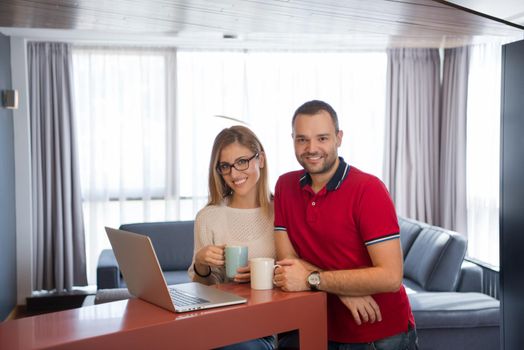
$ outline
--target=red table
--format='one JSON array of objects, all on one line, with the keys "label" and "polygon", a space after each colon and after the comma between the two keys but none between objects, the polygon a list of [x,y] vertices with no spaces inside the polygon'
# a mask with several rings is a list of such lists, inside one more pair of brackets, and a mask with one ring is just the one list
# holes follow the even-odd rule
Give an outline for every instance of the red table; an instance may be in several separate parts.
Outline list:
[{"label": "red table", "polygon": [[285,293],[278,289],[263,291],[252,290],[248,284],[224,284],[217,287],[248,298],[247,304],[237,305],[187,313],[175,314],[138,299],[131,299],[7,321],[0,324],[0,349],[105,349],[208,349],[295,329],[299,329],[301,349],[319,350],[327,347],[326,295],[322,292]]}]

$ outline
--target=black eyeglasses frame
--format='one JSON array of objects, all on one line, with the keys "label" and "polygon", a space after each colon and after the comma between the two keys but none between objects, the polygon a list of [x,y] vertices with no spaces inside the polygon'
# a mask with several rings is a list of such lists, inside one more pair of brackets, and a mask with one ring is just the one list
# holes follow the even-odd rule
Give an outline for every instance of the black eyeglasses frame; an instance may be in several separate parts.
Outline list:
[{"label": "black eyeglasses frame", "polygon": [[[233,163],[222,162],[217,164],[216,168],[217,172],[221,175],[228,175],[232,172],[232,168],[234,168],[238,171],[244,171],[248,169],[250,164],[251,160],[258,158],[259,154],[257,151],[254,155],[249,158],[243,158],[239,159]],[[223,171],[221,167],[226,165],[228,166],[227,171]],[[245,162],[245,168],[243,165],[239,165]]]}]

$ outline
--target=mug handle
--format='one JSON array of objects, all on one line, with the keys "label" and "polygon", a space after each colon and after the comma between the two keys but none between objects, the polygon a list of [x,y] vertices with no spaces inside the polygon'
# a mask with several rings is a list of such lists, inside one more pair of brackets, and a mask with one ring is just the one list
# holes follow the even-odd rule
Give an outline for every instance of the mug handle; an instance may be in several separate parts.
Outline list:
[{"label": "mug handle", "polygon": [[[276,263],[273,267],[273,274],[274,276],[275,269],[279,267],[283,267],[281,265],[277,264]],[[273,284],[275,284],[275,281],[273,277]]]}]

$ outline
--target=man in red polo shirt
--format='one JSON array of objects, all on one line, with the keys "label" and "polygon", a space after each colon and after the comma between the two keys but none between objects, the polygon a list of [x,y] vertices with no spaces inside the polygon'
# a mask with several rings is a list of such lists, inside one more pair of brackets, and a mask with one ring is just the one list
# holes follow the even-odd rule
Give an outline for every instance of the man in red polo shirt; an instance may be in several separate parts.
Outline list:
[{"label": "man in red polo shirt", "polygon": [[[328,292],[328,329],[329,349],[341,349],[412,350],[418,348],[414,320],[406,293],[402,283],[403,265],[398,223],[394,206],[384,185],[379,179],[347,164],[337,153],[344,134],[339,129],[337,114],[329,104],[317,100],[307,102],[297,109],[292,120],[295,156],[304,169],[281,175],[275,187],[275,239],[280,268],[276,269],[275,284],[286,291],[320,290]],[[288,339],[282,343],[290,344]]]}]

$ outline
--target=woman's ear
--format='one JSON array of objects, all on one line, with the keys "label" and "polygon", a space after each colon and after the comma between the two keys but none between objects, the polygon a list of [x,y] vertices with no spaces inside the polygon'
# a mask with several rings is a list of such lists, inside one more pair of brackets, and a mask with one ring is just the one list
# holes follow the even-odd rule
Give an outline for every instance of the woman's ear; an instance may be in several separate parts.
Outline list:
[{"label": "woman's ear", "polygon": [[265,164],[265,154],[264,152],[260,152],[259,155],[258,159],[259,161],[259,168],[264,168]]}]

